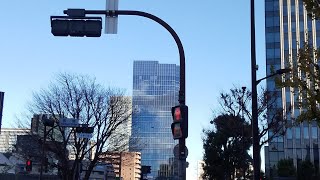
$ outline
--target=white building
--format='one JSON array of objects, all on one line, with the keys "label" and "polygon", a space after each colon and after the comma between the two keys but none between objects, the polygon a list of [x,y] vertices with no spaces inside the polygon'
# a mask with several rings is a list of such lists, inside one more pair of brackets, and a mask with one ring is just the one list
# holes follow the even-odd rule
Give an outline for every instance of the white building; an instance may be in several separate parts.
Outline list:
[{"label": "white building", "polygon": [[30,129],[14,128],[3,128],[1,129],[0,140],[0,153],[11,152],[14,147],[15,143],[16,145],[17,136],[20,135],[26,135],[30,133]]}]

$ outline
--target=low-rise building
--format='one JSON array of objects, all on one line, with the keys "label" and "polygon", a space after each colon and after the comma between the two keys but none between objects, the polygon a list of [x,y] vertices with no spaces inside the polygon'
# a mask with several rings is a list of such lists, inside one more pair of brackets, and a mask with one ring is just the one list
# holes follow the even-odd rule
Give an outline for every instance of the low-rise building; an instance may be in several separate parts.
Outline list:
[{"label": "low-rise building", "polygon": [[1,129],[0,140],[0,153],[12,152],[13,148],[14,150],[14,146],[16,143],[18,134],[19,135],[25,135],[30,134],[30,129],[22,128],[3,128]]},{"label": "low-rise building", "polygon": [[141,175],[141,153],[139,152],[108,152],[110,153],[105,153],[103,156],[104,162],[110,163],[112,164],[117,178],[122,178],[126,180],[139,180]]},{"label": "low-rise building", "polygon": [[[116,175],[114,171],[113,165],[110,163],[102,162],[98,162],[92,170],[89,179],[92,180],[114,180],[116,179]],[[90,161],[86,160],[83,160],[81,164],[80,175],[83,180],[90,164]]]}]

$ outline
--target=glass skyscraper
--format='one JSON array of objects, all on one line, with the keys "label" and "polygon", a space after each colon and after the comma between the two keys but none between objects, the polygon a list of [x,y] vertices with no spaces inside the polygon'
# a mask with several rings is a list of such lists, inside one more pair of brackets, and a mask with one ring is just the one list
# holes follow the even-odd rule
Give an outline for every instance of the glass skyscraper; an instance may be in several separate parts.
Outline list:
[{"label": "glass skyscraper", "polygon": [[[312,20],[307,14],[302,0],[265,0],[265,22],[266,44],[266,67],[267,75],[270,75],[272,66],[275,70],[285,68],[286,62],[294,62],[297,56],[297,50],[303,46],[305,41],[308,39],[310,44],[316,46],[320,45],[320,25],[319,21]],[[284,115],[289,124],[293,126],[292,128],[288,128],[286,133],[284,136],[274,139],[265,149],[265,161],[266,175],[273,174],[276,170],[277,163],[280,159],[291,158],[294,160],[294,165],[297,167],[302,160],[310,159],[318,169],[319,165],[319,129],[316,123],[299,123],[297,126],[294,119],[298,116],[301,110],[298,105],[297,100],[297,90],[290,88],[277,89],[275,85],[274,79],[270,78],[267,81],[267,91],[275,91],[279,96],[277,103],[278,107],[282,107]],[[269,130],[268,134],[271,135],[273,132]],[[267,112],[271,114],[272,110]]]},{"label": "glass skyscraper", "polygon": [[179,79],[179,66],[172,64],[161,64],[156,61],[134,61],[133,68],[133,88],[132,105],[134,113],[132,117],[132,132],[129,147],[130,151],[137,151],[141,152],[141,166],[151,166],[151,172],[148,179],[174,179],[178,175],[177,162],[173,155],[173,148],[178,143],[173,140],[171,129],[172,118],[171,113],[171,107],[178,105]]}]

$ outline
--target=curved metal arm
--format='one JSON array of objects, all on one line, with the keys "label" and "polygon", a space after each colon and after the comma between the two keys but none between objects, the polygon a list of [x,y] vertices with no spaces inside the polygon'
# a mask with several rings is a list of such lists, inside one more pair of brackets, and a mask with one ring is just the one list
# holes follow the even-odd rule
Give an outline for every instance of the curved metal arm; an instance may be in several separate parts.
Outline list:
[{"label": "curved metal arm", "polygon": [[256,85],[258,85],[262,80],[272,77],[276,75],[279,75],[287,73],[291,71],[291,69],[285,68],[286,69],[281,69],[277,70],[274,74],[269,75],[256,81]]},{"label": "curved metal arm", "polygon": [[[154,15],[144,12],[141,11],[123,10],[108,11],[102,10],[82,10],[82,15],[91,14],[97,14],[95,15],[102,14],[108,16],[112,16],[110,17],[121,15],[132,15],[145,17],[150,19],[160,24],[161,25],[171,34],[175,41],[177,45],[179,51],[180,61],[180,84],[179,99],[179,103],[185,105],[185,57],[184,50],[183,46],[179,37],[172,27],[164,21],[158,17]],[[64,13],[68,15],[68,10],[65,10]]]}]

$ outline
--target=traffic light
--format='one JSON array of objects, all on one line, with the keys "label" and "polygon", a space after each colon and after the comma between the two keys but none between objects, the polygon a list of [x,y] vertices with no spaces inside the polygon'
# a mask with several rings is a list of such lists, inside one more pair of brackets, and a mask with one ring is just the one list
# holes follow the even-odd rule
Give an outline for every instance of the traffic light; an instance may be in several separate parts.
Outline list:
[{"label": "traffic light", "polygon": [[148,176],[146,175],[151,173],[151,166],[143,166],[145,165],[141,166],[141,176],[140,180],[147,180],[146,176]]},{"label": "traffic light", "polygon": [[41,118],[44,126],[46,126],[53,127],[54,125],[54,120],[51,118],[47,118],[49,117],[45,114],[43,114]]},{"label": "traffic light", "polygon": [[172,112],[173,122],[171,125],[171,128],[174,140],[175,139],[183,139],[188,137],[188,107],[185,105],[177,105],[179,106],[172,107],[171,112]]},{"label": "traffic light", "polygon": [[27,160],[26,163],[26,171],[30,172],[31,170],[32,172],[32,161],[31,160]]},{"label": "traffic light", "polygon": [[151,166],[141,166],[142,175],[143,174],[147,174],[151,173]]},{"label": "traffic light", "polygon": [[87,37],[99,37],[101,36],[102,24],[102,18],[100,17],[91,17],[73,18],[66,16],[51,16],[51,31],[54,36],[65,36],[82,37],[86,36]]},{"label": "traffic light", "polygon": [[79,133],[93,133],[94,131],[94,127],[76,127],[76,132]]}]

